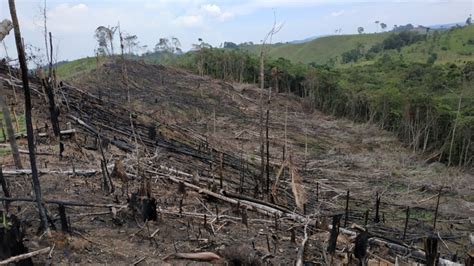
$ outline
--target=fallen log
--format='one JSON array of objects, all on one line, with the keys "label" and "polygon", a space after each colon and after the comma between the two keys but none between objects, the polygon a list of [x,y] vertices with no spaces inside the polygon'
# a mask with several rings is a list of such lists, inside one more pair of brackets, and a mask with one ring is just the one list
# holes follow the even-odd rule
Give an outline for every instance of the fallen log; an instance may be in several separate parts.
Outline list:
[{"label": "fallen log", "polygon": [[12,257],[8,259],[1,261],[0,260],[0,265],[7,265],[11,263],[19,262],[19,261],[23,260],[39,255],[47,253],[51,250],[51,247],[47,247],[39,250],[27,253]]},{"label": "fallen log", "polygon": [[303,222],[307,220],[305,217],[296,213],[284,212],[275,208],[261,204],[252,201],[244,200],[237,200],[209,190],[200,187],[192,184],[186,181],[171,175],[169,175],[149,170],[147,172],[159,175],[179,184],[181,183],[187,187],[191,188],[195,190],[199,193],[208,195],[221,200],[235,205],[240,204],[240,206],[244,206],[248,208],[247,209],[255,211],[268,216],[275,217],[276,214],[279,217],[287,217],[296,221]]},{"label": "fallen log", "polygon": [[308,239],[307,229],[307,225],[305,225],[304,230],[304,238],[302,242],[301,246],[298,251],[297,257],[296,266],[303,266],[304,260],[304,256],[305,246]]},{"label": "fallen log", "polygon": [[223,259],[218,255],[212,252],[200,252],[198,253],[177,253],[171,254],[163,258],[163,262],[164,261],[172,259],[184,259],[202,261],[210,262],[219,260]]},{"label": "fallen log", "polygon": [[[89,177],[101,172],[101,171],[93,169],[76,169],[60,170],[38,169],[38,174],[42,175],[49,174],[69,175],[82,176]],[[3,172],[5,176],[11,176],[22,175],[31,174],[31,169],[17,169],[13,170],[4,170]]]},{"label": "fallen log", "polygon": [[[106,208],[123,208],[128,206],[126,205],[108,204],[104,204],[86,203],[69,201],[55,200],[43,200],[43,203],[48,204],[53,204],[69,206],[84,207]],[[27,202],[36,203],[36,200],[31,198],[14,198],[0,197],[0,201],[15,202]]]},{"label": "fallen log", "polygon": [[[60,131],[60,135],[63,136],[69,136],[73,135],[78,132],[74,129],[67,129],[69,130],[64,130]],[[43,133],[38,133],[38,136],[41,137],[47,137],[49,134],[45,132],[41,132]]]}]

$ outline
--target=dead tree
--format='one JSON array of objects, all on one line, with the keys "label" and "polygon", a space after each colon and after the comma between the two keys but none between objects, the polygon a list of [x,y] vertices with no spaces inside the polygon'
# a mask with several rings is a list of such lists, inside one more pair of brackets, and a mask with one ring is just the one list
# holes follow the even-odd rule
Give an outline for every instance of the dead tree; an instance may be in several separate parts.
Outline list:
[{"label": "dead tree", "polygon": [[50,53],[51,57],[49,59],[48,57],[49,63],[49,74],[47,79],[44,85],[46,92],[49,104],[50,114],[51,123],[52,123],[53,132],[55,136],[60,138],[60,129],[58,117],[59,117],[59,109],[56,104],[55,102],[53,75],[52,76],[53,68],[53,56],[52,35],[50,31],[49,35]]},{"label": "dead tree", "polygon": [[[275,18],[272,28],[266,35],[262,42],[262,46],[260,54],[260,71],[259,75],[260,79],[260,90],[259,111],[260,115],[259,119],[260,127],[259,133],[260,139],[260,155],[261,159],[260,172],[260,178],[262,190],[263,191],[264,184],[265,166],[265,150],[264,127],[264,112],[263,108],[264,103],[263,98],[263,92],[265,83],[264,64],[264,59],[266,54],[266,50],[267,44],[271,44],[272,37],[282,29],[282,25],[277,25]],[[266,127],[266,135],[267,143],[269,146],[268,135],[268,126],[269,112],[270,96],[271,90],[269,87],[269,95],[267,111],[267,122],[265,123]],[[269,192],[269,173],[267,173],[267,193]],[[270,154],[267,146],[267,156]],[[267,161],[267,166],[269,165],[269,161]],[[267,172],[270,170],[267,168]]]},{"label": "dead tree", "polygon": [[42,230],[48,230],[48,224],[46,210],[42,203],[41,188],[38,176],[38,172],[36,163],[35,150],[34,135],[33,137],[32,114],[31,95],[29,86],[28,75],[28,71],[22,39],[14,0],[9,0],[9,7],[14,29],[15,39],[18,55],[22,75],[22,79],[25,102],[25,116],[28,142],[28,146],[32,175],[33,186],[38,207]]},{"label": "dead tree", "polygon": [[[0,104],[4,118],[7,129],[7,132],[13,158],[17,169],[22,169],[22,165],[15,136],[14,137],[14,132],[12,122],[6,101],[6,99],[0,93]],[[4,20],[1,27],[0,32],[0,41],[2,41],[5,37],[11,30],[13,27],[10,21]],[[2,89],[3,85],[0,83],[0,90]],[[5,135],[3,131],[4,136]],[[3,130],[3,126],[2,129]]]},{"label": "dead tree", "polygon": [[[2,190],[4,194],[5,197],[10,198],[11,196],[10,192],[9,191],[8,185],[5,178],[3,174],[3,170],[1,164],[0,167],[0,185],[2,186]],[[7,201],[4,202],[5,208],[8,214],[9,206],[9,202]]]},{"label": "dead tree", "polygon": [[46,81],[44,85],[46,92],[48,100],[50,113],[50,119],[52,124],[53,132],[56,138],[60,136],[60,128],[58,119],[59,113],[59,108],[56,106],[54,97],[54,93],[51,81]]},{"label": "dead tree", "polygon": [[[9,110],[6,102],[2,94],[0,94],[0,104],[5,122],[5,123],[7,130],[8,139],[10,144],[12,156],[13,156],[14,162],[17,169],[23,169],[22,164],[20,156],[18,147],[15,136],[11,118]],[[0,91],[2,88],[2,84],[0,84]]]}]

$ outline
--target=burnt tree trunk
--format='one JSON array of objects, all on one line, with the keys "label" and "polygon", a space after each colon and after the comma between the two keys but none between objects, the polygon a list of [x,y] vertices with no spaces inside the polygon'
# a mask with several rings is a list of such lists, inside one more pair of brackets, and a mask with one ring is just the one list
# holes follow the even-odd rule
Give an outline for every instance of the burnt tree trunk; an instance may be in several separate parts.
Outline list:
[{"label": "burnt tree trunk", "polygon": [[15,39],[18,55],[22,75],[22,79],[25,101],[25,116],[27,132],[29,154],[32,174],[33,186],[38,207],[41,223],[40,228],[47,231],[48,225],[46,210],[42,203],[41,187],[38,176],[38,172],[36,163],[35,148],[32,123],[31,104],[31,97],[28,78],[28,71],[24,49],[22,41],[20,29],[14,0],[9,0],[9,7],[14,29]]},{"label": "burnt tree trunk", "polygon": [[[12,156],[13,156],[14,162],[17,169],[23,169],[17,143],[15,138],[13,126],[9,110],[5,99],[1,94],[0,96],[0,104],[5,122],[5,123],[7,130],[8,139],[10,144]],[[1,83],[0,86],[2,86]]]},{"label": "burnt tree trunk", "polygon": [[50,41],[50,49],[51,58],[49,58],[49,75],[47,80],[45,84],[44,84],[46,91],[48,99],[49,105],[51,124],[52,123],[53,132],[56,137],[60,137],[60,128],[58,119],[59,115],[59,109],[56,105],[55,102],[55,98],[53,84],[54,84],[52,75],[53,61],[53,54],[52,39],[52,35],[50,31],[49,35]]},{"label": "burnt tree trunk", "polygon": [[[11,198],[11,194],[10,194],[6,180],[3,175],[3,170],[1,164],[0,166],[0,185],[2,186],[2,190],[4,194],[5,197],[10,198]],[[8,213],[9,207],[10,202],[6,201],[4,203],[6,212]]]}]

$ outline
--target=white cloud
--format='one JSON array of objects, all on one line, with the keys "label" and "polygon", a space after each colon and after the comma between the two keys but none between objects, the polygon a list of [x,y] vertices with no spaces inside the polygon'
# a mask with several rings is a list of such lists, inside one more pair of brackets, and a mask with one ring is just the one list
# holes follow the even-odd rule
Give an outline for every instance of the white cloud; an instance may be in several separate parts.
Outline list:
[{"label": "white cloud", "polygon": [[219,20],[220,21],[224,21],[228,19],[230,19],[234,17],[234,14],[231,12],[225,11],[227,12],[222,11],[222,9],[218,6],[214,4],[205,4],[207,5],[202,5],[200,9],[203,13],[212,18],[215,18]]},{"label": "white cloud", "polygon": [[175,19],[174,22],[176,25],[186,27],[199,27],[203,25],[203,17],[199,15],[183,15],[185,16],[180,16]]}]

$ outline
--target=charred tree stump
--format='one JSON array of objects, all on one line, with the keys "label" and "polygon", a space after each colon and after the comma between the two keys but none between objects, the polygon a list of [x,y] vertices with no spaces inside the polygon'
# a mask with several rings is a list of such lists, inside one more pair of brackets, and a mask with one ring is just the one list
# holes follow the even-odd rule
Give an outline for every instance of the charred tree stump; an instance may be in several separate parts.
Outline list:
[{"label": "charred tree stump", "polygon": [[[23,241],[24,233],[22,232],[20,223],[14,215],[9,217],[0,212],[0,261],[8,259],[11,257],[23,254],[28,252],[28,249],[24,246]],[[17,261],[16,265],[33,265],[31,258],[29,258],[18,262]],[[4,227],[3,224],[11,224],[11,226]]]},{"label": "charred tree stump", "polygon": [[319,182],[317,182],[316,185],[316,202],[320,201],[319,200]]},{"label": "charred tree stump", "polygon": [[61,203],[58,207],[59,215],[61,224],[61,228],[62,232],[68,233],[70,232],[70,228],[66,213],[65,206],[62,204]]},{"label": "charred tree stump", "polygon": [[380,203],[381,197],[379,197],[378,191],[376,194],[375,214],[374,222],[377,223],[381,222],[380,221],[380,217],[379,213]]},{"label": "charred tree stump", "polygon": [[101,160],[101,165],[103,180],[103,186],[102,184],[103,189],[105,192],[109,192],[110,190],[108,183],[107,178],[106,166],[103,160]]},{"label": "charred tree stump", "polygon": [[434,266],[438,265],[439,254],[438,253],[438,239],[435,235],[431,235],[424,239],[424,244],[426,260],[426,265],[429,266]]},{"label": "charred tree stump", "polygon": [[369,235],[367,231],[362,231],[361,233],[356,236],[355,242],[354,255],[359,261],[358,266],[364,266],[368,264],[366,264],[367,256],[367,252]]},{"label": "charred tree stump", "polygon": [[332,255],[334,255],[335,254],[337,242],[337,238],[339,234],[340,222],[342,215],[337,215],[333,216],[332,224],[332,228],[330,234],[329,243],[327,248],[327,252]]},{"label": "charred tree stump", "polygon": [[436,230],[436,225],[438,213],[440,198],[442,190],[442,186],[439,190],[438,194],[436,207],[434,216],[433,227],[433,231]]},{"label": "charred tree stump", "polygon": [[141,216],[144,222],[149,221],[157,221],[158,217],[157,211],[156,210],[157,206],[156,199],[152,197],[145,196],[141,196],[140,197],[138,193],[132,193],[132,195],[129,201],[129,206],[135,213],[139,213]]},{"label": "charred tree stump", "polygon": [[99,142],[99,147],[101,152],[103,168],[104,184],[107,183],[109,184],[105,187],[104,185],[104,189],[107,188],[107,190],[111,193],[113,193],[115,191],[113,183],[107,168],[107,162],[104,151],[104,145],[108,145],[109,141],[105,139],[103,140],[100,136],[100,134],[98,134]]},{"label": "charred tree stump", "polygon": [[349,202],[350,192],[351,191],[347,190],[346,199],[345,214],[344,227],[347,227],[347,225],[349,217]]},{"label": "charred tree stump", "polygon": [[219,177],[220,189],[223,189],[223,154],[221,151],[220,155],[220,159],[219,172]]},{"label": "charred tree stump", "polygon": [[[1,166],[0,167],[0,185],[2,186],[2,190],[4,194],[5,197],[10,198],[11,198],[11,194],[10,194],[8,186],[6,180],[3,175],[3,170]],[[6,212],[8,213],[9,207],[9,203],[8,201],[4,201],[4,204]]]},{"label": "charred tree stump", "polygon": [[368,222],[369,215],[369,211],[368,208],[365,212],[364,222],[364,226],[367,226]]},{"label": "charred tree stump", "polygon": [[404,241],[406,237],[406,233],[408,228],[409,217],[410,211],[410,207],[407,207],[406,212],[405,226],[404,227],[403,236],[402,240]]}]

